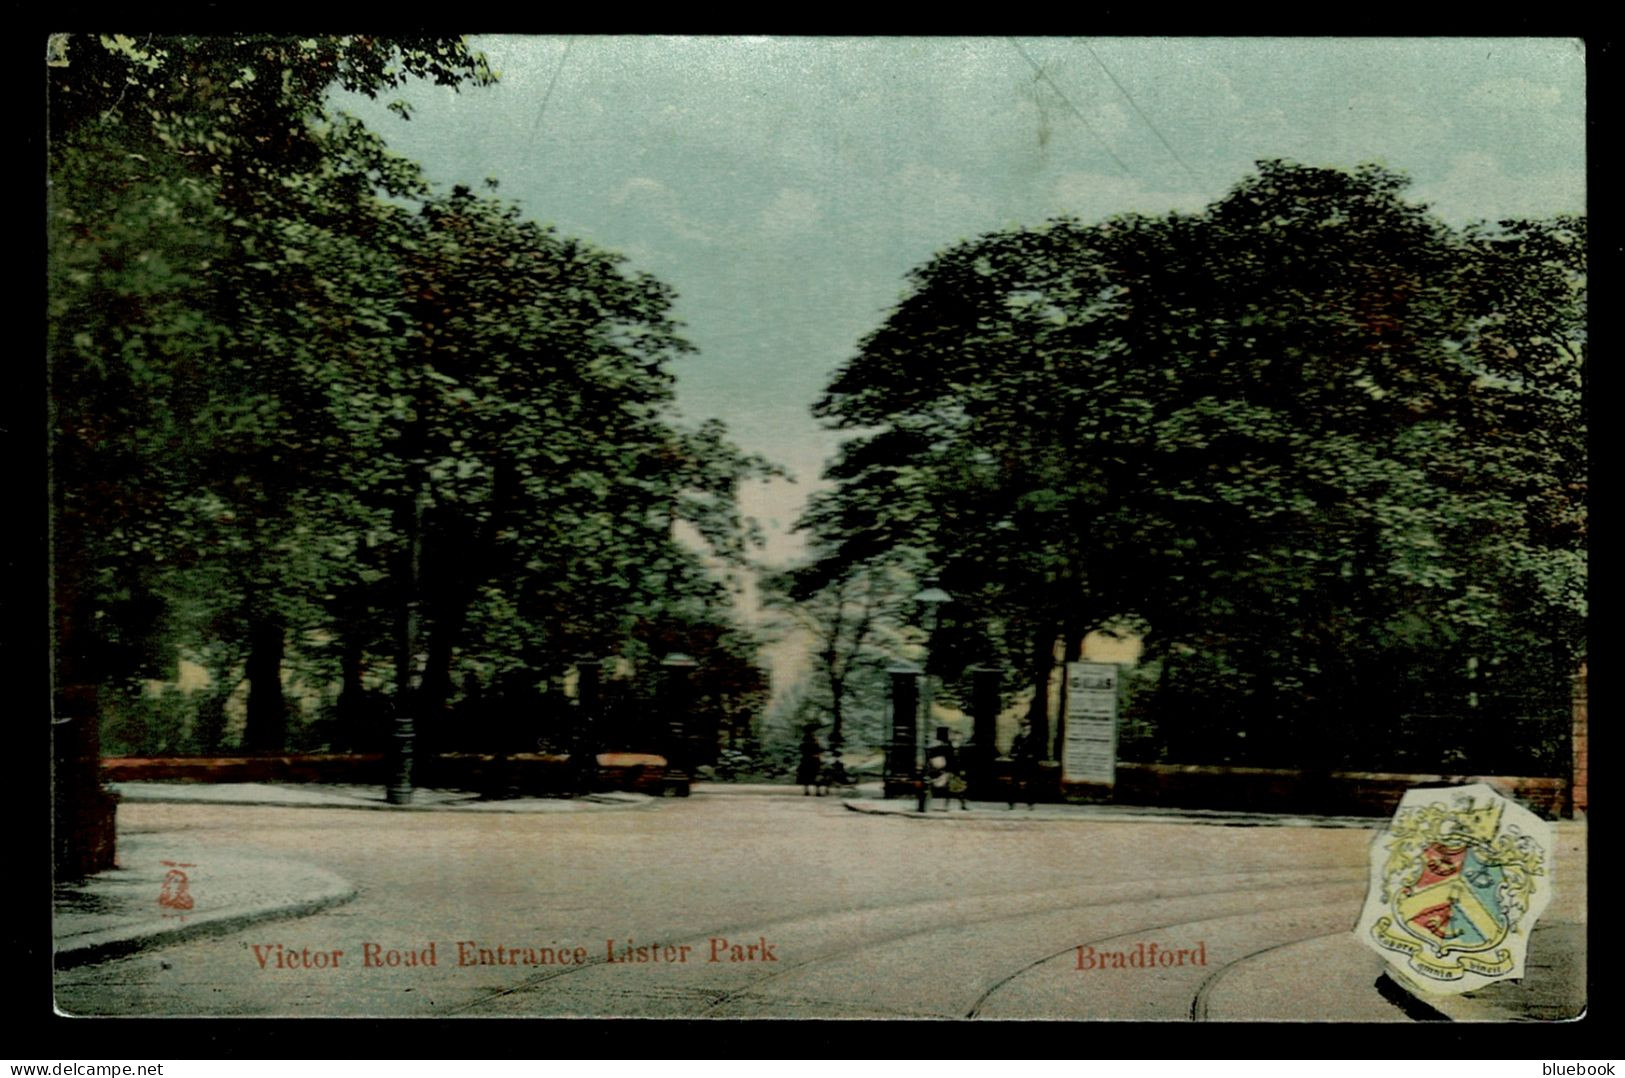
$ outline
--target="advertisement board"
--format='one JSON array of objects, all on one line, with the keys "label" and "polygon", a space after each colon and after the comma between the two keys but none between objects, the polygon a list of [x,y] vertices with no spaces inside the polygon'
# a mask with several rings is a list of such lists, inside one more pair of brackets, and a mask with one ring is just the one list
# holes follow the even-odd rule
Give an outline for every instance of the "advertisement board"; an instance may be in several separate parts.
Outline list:
[{"label": "advertisement board", "polygon": [[1066,665],[1066,703],[1062,757],[1062,778],[1064,782],[1113,785],[1115,781],[1119,668],[1113,663],[1073,662]]}]

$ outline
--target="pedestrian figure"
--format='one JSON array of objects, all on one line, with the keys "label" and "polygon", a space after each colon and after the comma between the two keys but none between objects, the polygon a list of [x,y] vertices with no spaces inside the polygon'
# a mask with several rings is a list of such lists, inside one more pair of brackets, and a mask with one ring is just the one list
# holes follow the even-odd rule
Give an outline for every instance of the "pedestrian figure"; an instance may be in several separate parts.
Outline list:
[{"label": "pedestrian figure", "polygon": [[931,793],[943,802],[942,811],[948,811],[950,799],[958,798],[963,810],[969,810],[964,798],[965,784],[959,773],[958,753],[953,743],[949,727],[938,726],[935,742],[928,751],[927,758]]},{"label": "pedestrian figure", "polygon": [[800,747],[800,759],[797,770],[796,783],[804,786],[804,796],[811,795],[816,788],[820,797],[824,794],[821,786],[822,756],[822,747],[817,739],[813,728],[809,727],[805,731]]},{"label": "pedestrian figure", "polygon": [[831,791],[851,785],[851,780],[846,771],[840,755],[835,752],[831,752],[829,760],[824,770],[821,781],[826,791]]},{"label": "pedestrian figure", "polygon": [[1032,732],[1030,720],[1023,719],[1010,747],[1011,776],[1007,791],[1009,809],[1013,809],[1018,796],[1026,800],[1031,811],[1034,806],[1033,787],[1036,783],[1039,758],[1041,747]]}]

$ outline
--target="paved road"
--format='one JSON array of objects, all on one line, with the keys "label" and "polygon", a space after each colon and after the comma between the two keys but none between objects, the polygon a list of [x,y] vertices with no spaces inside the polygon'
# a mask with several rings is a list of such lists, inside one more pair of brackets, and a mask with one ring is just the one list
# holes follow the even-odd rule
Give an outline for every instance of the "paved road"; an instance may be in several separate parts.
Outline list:
[{"label": "paved road", "polygon": [[643,811],[568,815],[401,814],[211,805],[125,804],[119,812],[123,832],[186,843],[199,895],[206,894],[209,850],[242,850],[310,863],[355,883],[356,900],[310,916],[177,944],[59,974],[58,1006],[77,1014],[745,1016],[1404,1020],[1372,987],[1381,963],[1350,938],[1364,892],[1369,830],[1178,825],[1161,822],[988,820],[941,823],[847,813],[835,799],[696,796]]}]

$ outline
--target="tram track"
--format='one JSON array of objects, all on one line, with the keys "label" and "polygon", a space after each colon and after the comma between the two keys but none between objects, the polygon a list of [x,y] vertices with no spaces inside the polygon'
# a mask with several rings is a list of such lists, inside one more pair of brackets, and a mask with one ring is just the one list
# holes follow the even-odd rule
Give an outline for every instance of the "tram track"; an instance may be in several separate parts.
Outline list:
[{"label": "tram track", "polygon": [[1209,1004],[1216,988],[1226,977],[1239,968],[1265,955],[1290,947],[1298,946],[1308,941],[1328,938],[1341,934],[1340,931],[1300,937],[1263,947],[1223,965],[1203,980],[1192,1000],[1190,1011],[1190,1020],[1200,1022],[1209,1020]]},{"label": "tram track", "polygon": [[[1167,901],[1227,900],[1256,895],[1265,903],[1272,892],[1350,888],[1364,879],[1337,868],[1287,873],[1219,873],[1159,881],[1163,886],[1141,889],[1112,884],[991,893],[968,897],[828,910],[806,917],[762,923],[733,923],[705,931],[668,934],[650,946],[698,946],[697,941],[711,937],[765,936],[771,938],[843,921],[873,922],[902,918],[910,924],[879,932],[872,928],[853,933],[838,944],[822,943],[811,957],[752,974],[746,984],[694,992],[703,1017],[761,994],[763,986],[814,967],[838,963],[861,952],[877,950],[988,925],[1011,924],[1068,913],[1097,914]],[[1090,940],[1075,940],[1062,949],[1036,957],[985,983],[965,1017],[977,1018],[988,1000],[1020,975],[1083,946],[1097,946],[1119,939],[1186,926],[1258,915],[1252,908],[1217,917],[1187,917],[1142,924]],[[544,971],[457,1007],[448,1013],[463,1014],[485,1010],[496,1000],[545,987],[549,982],[593,972],[613,963],[601,955],[582,965]],[[963,908],[977,905],[988,907],[977,914]],[[1233,885],[1214,889],[1213,884],[1227,880]],[[1317,908],[1348,908],[1341,902]],[[1026,909],[1011,909],[1016,902],[1028,904]]]},{"label": "tram track", "polygon": [[[1186,919],[1142,926],[1126,931],[1077,943],[1029,962],[990,986],[963,1017],[979,1018],[988,1001],[999,991],[1021,976],[1057,959],[1072,955],[1080,947],[1103,948],[1118,941],[1129,940],[1154,932],[1193,928],[1220,922],[1262,917],[1265,913],[1256,909],[1215,917]],[[1214,988],[1229,970],[1266,953],[1313,939],[1337,935],[1345,930],[1329,933],[1317,933],[1256,949],[1217,968],[1201,982],[1187,1012],[1193,1021],[1208,1020],[1207,1002]],[[1347,909],[1343,903],[1327,903],[1303,909]]]}]

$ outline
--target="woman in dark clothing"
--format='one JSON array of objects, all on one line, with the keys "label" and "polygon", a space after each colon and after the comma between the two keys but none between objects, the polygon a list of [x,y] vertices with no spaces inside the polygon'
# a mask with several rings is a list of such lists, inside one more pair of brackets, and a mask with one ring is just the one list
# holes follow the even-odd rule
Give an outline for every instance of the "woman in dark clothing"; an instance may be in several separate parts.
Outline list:
[{"label": "woman in dark clothing", "polygon": [[1009,809],[1013,809],[1018,797],[1026,800],[1031,811],[1034,804],[1033,789],[1037,782],[1038,762],[1043,748],[1034,735],[1029,720],[1023,719],[1012,743],[1009,755],[1011,766],[1008,794]]},{"label": "woman in dark clothing", "polygon": [[815,788],[819,788],[822,769],[822,747],[818,741],[812,728],[808,728],[805,732],[800,747],[800,758],[796,775],[796,782],[804,786],[804,796],[812,794]]}]

